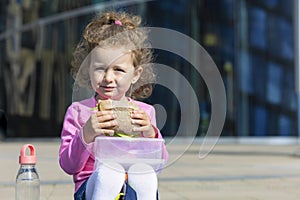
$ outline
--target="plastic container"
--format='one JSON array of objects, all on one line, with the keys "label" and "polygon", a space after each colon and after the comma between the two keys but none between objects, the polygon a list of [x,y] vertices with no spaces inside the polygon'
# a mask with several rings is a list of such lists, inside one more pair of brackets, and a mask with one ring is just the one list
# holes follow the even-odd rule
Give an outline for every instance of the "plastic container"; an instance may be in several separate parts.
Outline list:
[{"label": "plastic container", "polygon": [[138,138],[104,137],[96,137],[94,145],[94,152],[96,160],[95,164],[97,168],[98,163],[112,162],[116,162],[122,165],[126,171],[132,165],[138,163],[145,163],[151,165],[155,171],[159,171],[163,166],[165,162],[162,155],[163,151],[164,141],[163,139],[155,138]]},{"label": "plastic container", "polygon": [[[24,144],[26,145],[23,145],[20,151],[19,161],[20,165],[16,178],[15,196],[15,200],[39,200],[40,198],[40,182],[38,174],[36,168],[36,160],[35,149],[33,145],[29,144]],[[30,155],[26,155],[26,150],[28,147],[30,151]]]}]

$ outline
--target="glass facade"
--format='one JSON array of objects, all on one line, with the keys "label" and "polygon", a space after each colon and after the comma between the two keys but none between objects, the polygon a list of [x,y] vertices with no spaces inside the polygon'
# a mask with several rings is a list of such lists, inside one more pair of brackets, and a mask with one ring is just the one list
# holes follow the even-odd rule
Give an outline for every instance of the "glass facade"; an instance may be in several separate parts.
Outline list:
[{"label": "glass facade", "polygon": [[238,70],[236,78],[240,86],[236,90],[239,118],[243,118],[243,123],[238,123],[238,135],[245,136],[298,136],[297,125],[297,112],[298,108],[295,84],[295,50],[294,43],[295,36],[294,13],[293,7],[294,1],[289,1],[271,0],[269,1],[240,1],[237,6],[240,7],[238,14],[239,22],[236,28],[240,34],[237,37],[237,50],[238,54],[236,61]]},{"label": "glass facade", "polygon": [[[227,98],[227,112],[222,136],[242,137],[247,136],[298,136],[298,98],[295,86],[296,48],[294,0],[200,0],[128,1],[112,1],[96,0],[74,1],[10,1],[0,1],[0,109],[5,111],[8,121],[7,137],[54,137],[59,136],[66,107],[72,102],[72,88],[73,80],[69,73],[73,50],[80,37],[84,27],[97,11],[106,8],[126,11],[141,15],[147,26],[167,28],[178,31],[194,39],[209,53],[219,70],[225,86]],[[189,62],[177,55],[163,50],[155,49],[156,57],[155,62],[169,66],[175,69],[187,79],[197,95],[200,111],[200,120],[197,136],[204,136],[210,123],[211,108],[210,97],[206,84],[201,76]],[[166,124],[161,124],[162,132],[165,136],[174,136],[178,129],[181,118],[180,104],[174,93],[164,86],[156,85],[152,96],[144,101],[153,104],[159,104],[163,106],[167,114]],[[175,41],[170,41],[177,48],[190,48]],[[175,87],[180,88],[180,82],[174,80]],[[188,132],[180,135],[189,136]]]}]

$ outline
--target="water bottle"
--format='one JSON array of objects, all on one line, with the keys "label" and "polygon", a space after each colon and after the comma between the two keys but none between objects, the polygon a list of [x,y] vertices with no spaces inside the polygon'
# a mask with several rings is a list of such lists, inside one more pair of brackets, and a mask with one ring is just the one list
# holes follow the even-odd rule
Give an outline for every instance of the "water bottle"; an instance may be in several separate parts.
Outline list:
[{"label": "water bottle", "polygon": [[[20,165],[16,179],[15,196],[15,200],[39,200],[40,198],[40,182],[38,174],[36,168],[36,160],[35,149],[33,145],[29,144],[24,144],[26,145],[23,145],[20,151],[19,161]],[[28,147],[30,151],[30,155],[26,155],[26,150]]]}]

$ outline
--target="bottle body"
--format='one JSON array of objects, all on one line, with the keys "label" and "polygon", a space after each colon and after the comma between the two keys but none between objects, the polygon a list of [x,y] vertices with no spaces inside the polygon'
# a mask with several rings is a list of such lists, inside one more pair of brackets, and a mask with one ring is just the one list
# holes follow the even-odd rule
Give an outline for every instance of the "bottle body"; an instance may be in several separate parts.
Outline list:
[{"label": "bottle body", "polygon": [[15,198],[15,200],[39,200],[40,198],[40,182],[39,177],[34,164],[21,164],[16,179]]}]

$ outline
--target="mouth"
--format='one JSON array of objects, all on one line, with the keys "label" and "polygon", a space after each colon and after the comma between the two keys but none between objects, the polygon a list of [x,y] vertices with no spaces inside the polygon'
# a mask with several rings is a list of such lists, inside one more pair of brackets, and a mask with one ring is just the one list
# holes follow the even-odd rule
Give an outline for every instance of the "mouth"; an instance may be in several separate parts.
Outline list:
[{"label": "mouth", "polygon": [[109,92],[114,90],[116,88],[112,86],[100,86],[103,90]]}]

